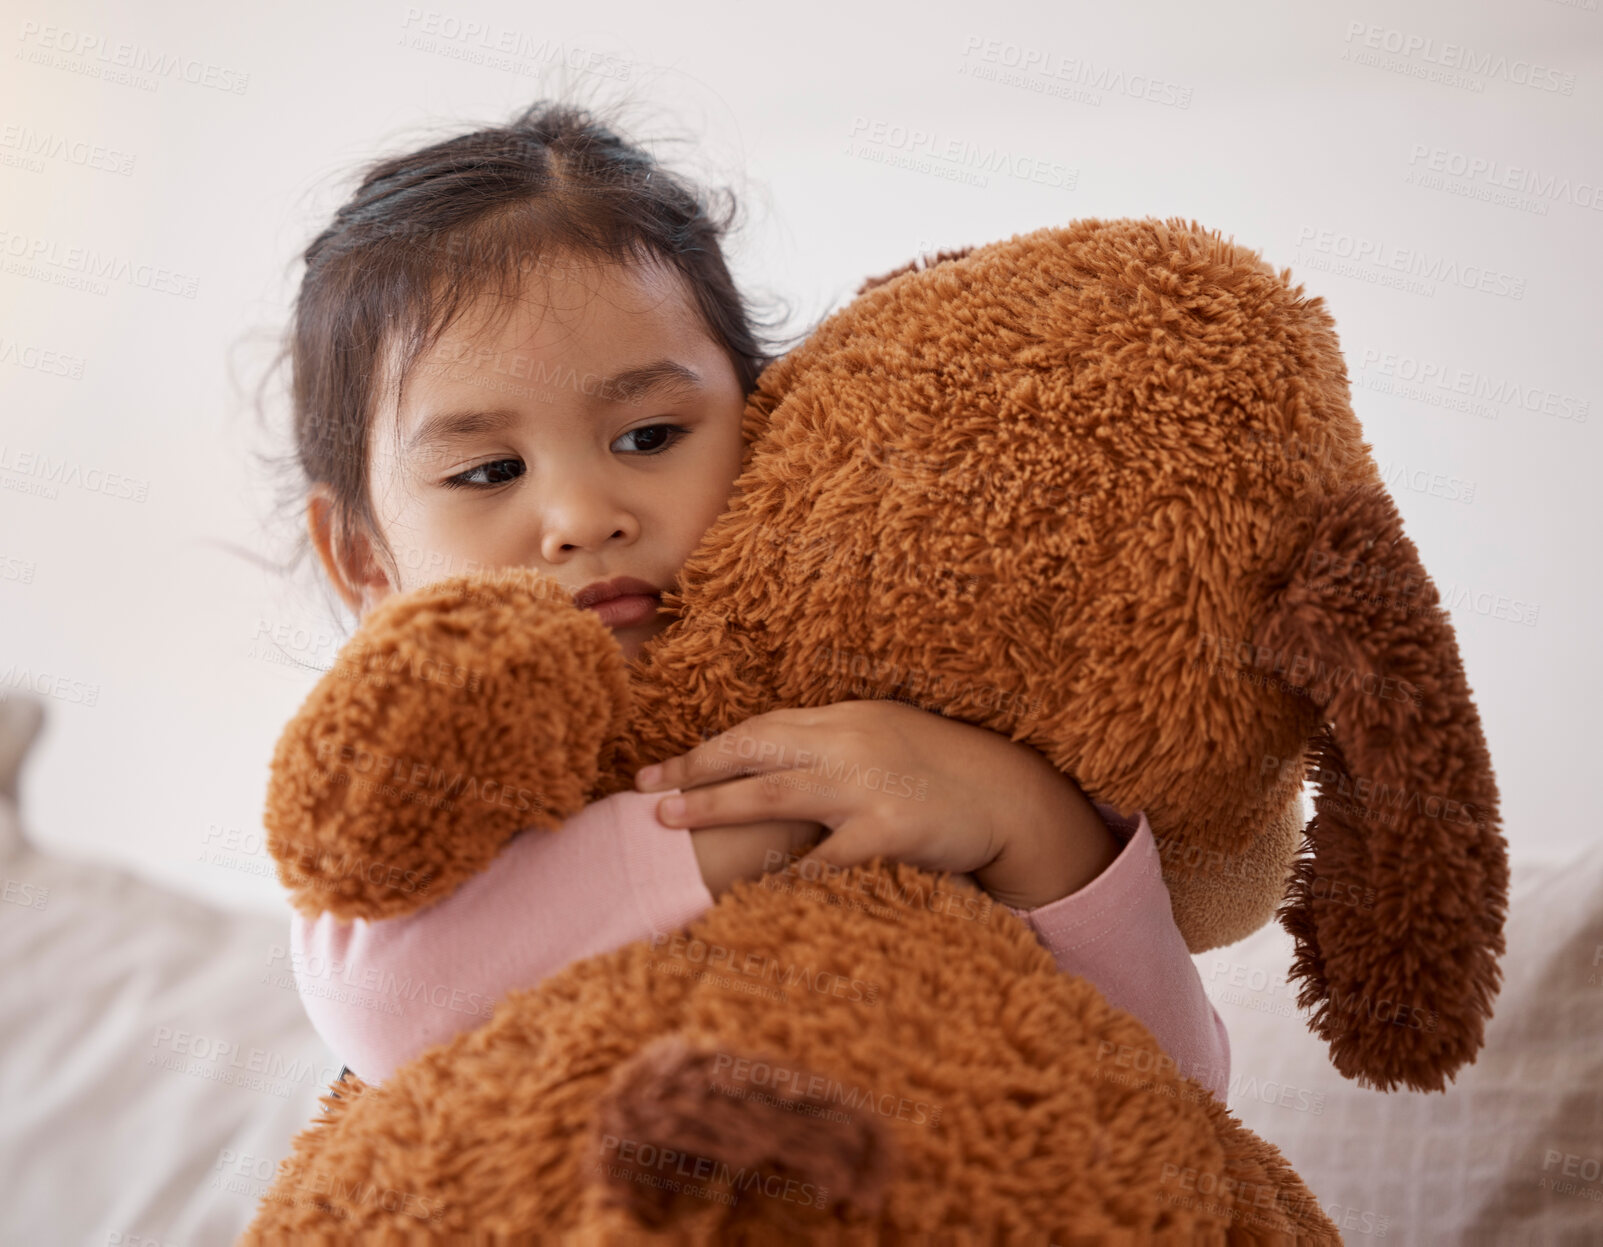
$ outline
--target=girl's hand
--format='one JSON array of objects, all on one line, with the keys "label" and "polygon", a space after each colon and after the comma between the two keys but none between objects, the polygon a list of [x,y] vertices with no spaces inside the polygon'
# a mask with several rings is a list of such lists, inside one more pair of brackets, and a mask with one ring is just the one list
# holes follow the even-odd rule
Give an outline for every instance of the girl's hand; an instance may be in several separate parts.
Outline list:
[{"label": "girl's hand", "polygon": [[933,870],[970,875],[997,900],[1018,909],[1033,909],[1080,889],[1116,858],[1119,844],[1077,785],[1032,748],[992,732],[902,703],[885,700],[853,700],[817,708],[776,710],[751,719],[635,777],[637,791],[682,790],[659,804],[658,818],[666,824],[694,829],[779,822],[820,824],[830,833],[807,858],[843,869],[880,856]]},{"label": "girl's hand", "polygon": [[738,879],[755,880],[805,852],[816,844],[825,830],[820,824],[806,821],[763,821],[748,824],[694,828],[689,832],[701,876],[710,893],[716,900]]}]

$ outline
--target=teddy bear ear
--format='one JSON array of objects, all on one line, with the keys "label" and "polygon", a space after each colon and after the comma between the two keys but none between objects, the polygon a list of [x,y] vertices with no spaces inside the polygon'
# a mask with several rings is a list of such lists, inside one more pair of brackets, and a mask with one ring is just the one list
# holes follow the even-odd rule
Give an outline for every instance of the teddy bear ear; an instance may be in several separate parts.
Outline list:
[{"label": "teddy bear ear", "polygon": [[1443,1090],[1445,1077],[1476,1057],[1500,982],[1508,879],[1506,844],[1499,830],[1499,797],[1478,713],[1471,698],[1452,625],[1385,488],[1378,481],[1350,487],[1323,505],[1287,581],[1272,592],[1273,607],[1257,640],[1275,652],[1299,656],[1315,673],[1306,686],[1325,720],[1305,761],[1317,790],[1311,821],[1279,917],[1296,942],[1292,980],[1300,981],[1299,1006],[1315,1009],[1309,1026],[1329,1044],[1334,1067],[1365,1086]]},{"label": "teddy bear ear", "polygon": [[918,258],[879,276],[866,279],[854,293],[856,297],[876,287],[884,284],[905,273],[927,269],[946,261],[960,259],[975,249],[971,246],[958,249],[939,251],[932,256],[928,254],[921,254]]}]

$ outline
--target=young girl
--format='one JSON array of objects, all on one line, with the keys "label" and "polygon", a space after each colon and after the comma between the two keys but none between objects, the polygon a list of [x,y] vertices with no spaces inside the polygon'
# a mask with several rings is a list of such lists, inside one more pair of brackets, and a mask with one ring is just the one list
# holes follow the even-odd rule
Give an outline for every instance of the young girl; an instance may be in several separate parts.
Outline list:
[{"label": "young girl", "polygon": [[[658,601],[727,501],[741,465],[744,402],[768,360],[721,256],[723,231],[699,192],[578,108],[542,102],[504,126],[457,137],[378,164],[309,249],[290,339],[298,464],[306,479],[309,538],[334,589],[360,617],[387,597],[463,571],[525,565],[553,578],[612,629],[629,660],[672,621]],[[1147,818],[1096,806],[1031,747],[896,701],[860,700],[763,714],[638,777],[636,789],[589,805],[557,831],[515,836],[493,865],[444,900],[409,916],[374,922],[292,919],[293,963],[307,1012],[330,1047],[365,1081],[380,1082],[404,1061],[489,1017],[495,1002],[580,958],[669,933],[693,920],[737,879],[752,879],[808,846],[829,867],[848,867],[881,855],[970,881],[1027,921],[1064,972],[1082,975],[1144,1023],[1183,1072],[1225,1097],[1229,1042],[1176,929]],[[802,782],[801,758],[849,758],[919,785],[831,786]]]}]

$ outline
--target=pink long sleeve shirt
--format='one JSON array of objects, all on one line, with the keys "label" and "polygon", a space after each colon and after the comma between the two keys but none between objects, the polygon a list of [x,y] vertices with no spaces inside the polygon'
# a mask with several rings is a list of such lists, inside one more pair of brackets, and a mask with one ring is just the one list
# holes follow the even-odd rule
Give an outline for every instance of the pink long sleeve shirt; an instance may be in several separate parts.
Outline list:
[{"label": "pink long sleeve shirt", "polygon": [[[300,995],[314,1027],[338,1057],[366,1082],[379,1083],[412,1057],[484,1022],[506,992],[531,986],[578,959],[671,933],[687,925],[715,903],[700,874],[688,829],[669,828],[656,818],[657,803],[667,794],[629,791],[594,802],[568,820],[559,832],[533,832],[513,837],[493,864],[444,900],[414,914],[377,921],[292,918],[291,958]],[[1062,972],[1081,975],[1146,1026],[1179,1069],[1224,1100],[1229,1078],[1229,1039],[1174,922],[1154,840],[1144,812],[1124,819],[1110,806],[1097,807],[1122,847],[1114,862],[1082,889],[1033,911],[1011,910],[1030,926]],[[1150,1056],[1107,1057],[1137,1078]]]}]

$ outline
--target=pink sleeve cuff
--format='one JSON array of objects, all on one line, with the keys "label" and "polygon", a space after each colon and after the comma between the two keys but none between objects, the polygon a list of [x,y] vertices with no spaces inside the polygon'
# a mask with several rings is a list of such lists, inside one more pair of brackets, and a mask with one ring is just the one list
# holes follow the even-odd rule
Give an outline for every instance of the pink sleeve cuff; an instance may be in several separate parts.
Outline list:
[{"label": "pink sleeve cuff", "polygon": [[619,802],[613,822],[618,851],[631,886],[635,907],[649,930],[621,942],[617,946],[645,936],[667,934],[691,923],[715,902],[701,875],[689,828],[670,828],[655,817],[658,802],[682,790],[674,789],[647,794],[626,791],[606,800]]},{"label": "pink sleeve cuff", "polygon": [[[1223,1102],[1227,1097],[1230,1062],[1228,1033],[1204,991],[1202,981],[1173,917],[1170,895],[1163,881],[1155,840],[1143,811],[1125,818],[1113,806],[1097,803],[1097,809],[1123,847],[1112,864],[1080,890],[1031,911],[1008,908],[1031,926],[1062,972],[1077,974],[1093,983],[1112,1006],[1128,1011],[1146,1026],[1183,1075],[1197,1081]],[[1108,1058],[1116,1063],[1128,1055],[1131,1070],[1142,1061],[1142,1054],[1117,1054]]]},{"label": "pink sleeve cuff", "polygon": [[486,1021],[507,991],[530,987],[576,960],[683,927],[712,905],[712,898],[702,880],[688,830],[665,827],[654,814],[665,793],[620,793],[591,804],[555,831],[524,831],[507,844],[489,868],[470,879],[446,899],[415,914],[373,922],[340,922],[325,914],[314,920],[292,917],[291,959],[303,1003],[316,1029],[337,1056],[367,1082],[380,1082],[405,1061]]}]

